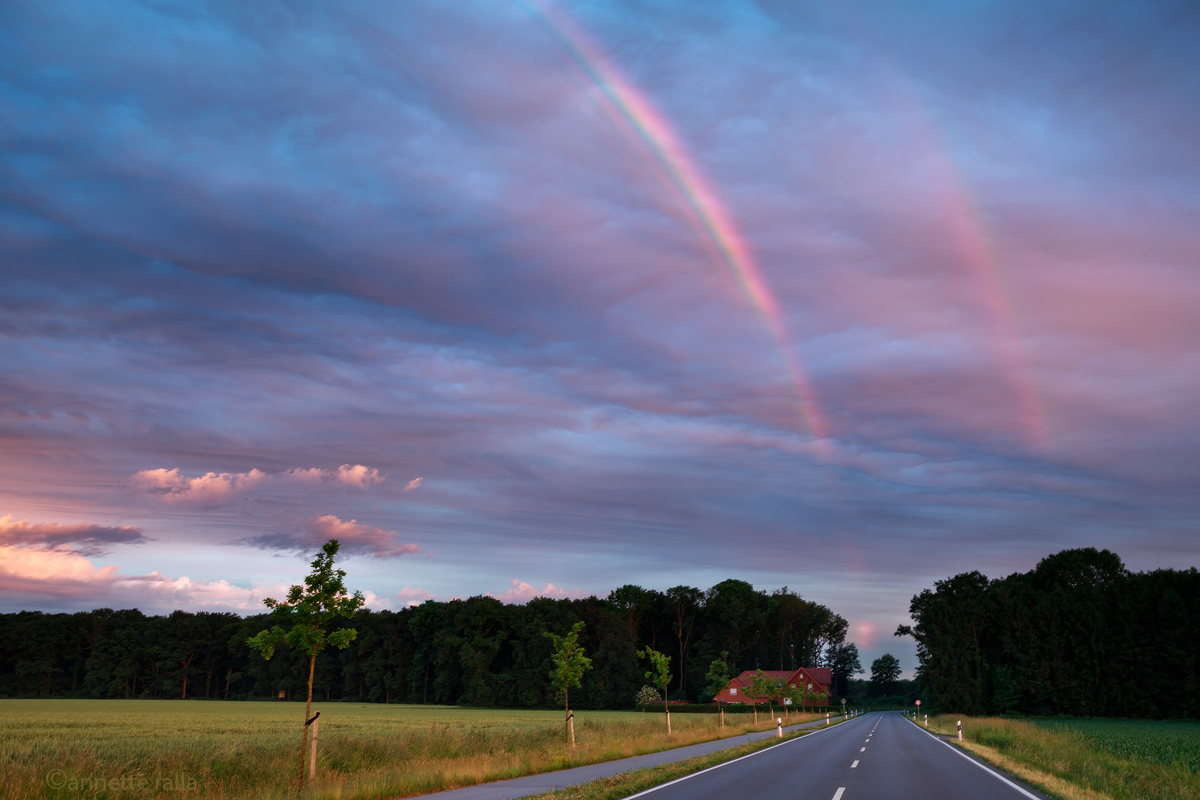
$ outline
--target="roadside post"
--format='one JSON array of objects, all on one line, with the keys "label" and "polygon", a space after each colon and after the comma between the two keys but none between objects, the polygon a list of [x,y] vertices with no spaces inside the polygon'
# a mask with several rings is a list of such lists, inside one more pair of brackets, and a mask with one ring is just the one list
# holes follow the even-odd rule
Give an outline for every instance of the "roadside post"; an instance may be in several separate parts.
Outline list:
[{"label": "roadside post", "polygon": [[826,714],[826,725],[830,725],[830,715],[828,711]]},{"label": "roadside post", "polygon": [[926,728],[928,728],[928,714],[924,714],[924,723]]},{"label": "roadside post", "polygon": [[311,719],[306,722],[306,726],[311,726],[311,747],[309,769],[309,781],[313,780],[315,776],[317,755],[318,733],[318,728],[320,711],[317,711]]},{"label": "roadside post", "polygon": [[782,723],[782,718],[777,718],[777,725],[776,738],[783,738]]},{"label": "roadside post", "polygon": [[963,728],[961,720],[957,722],[958,740],[962,742],[963,736]]}]

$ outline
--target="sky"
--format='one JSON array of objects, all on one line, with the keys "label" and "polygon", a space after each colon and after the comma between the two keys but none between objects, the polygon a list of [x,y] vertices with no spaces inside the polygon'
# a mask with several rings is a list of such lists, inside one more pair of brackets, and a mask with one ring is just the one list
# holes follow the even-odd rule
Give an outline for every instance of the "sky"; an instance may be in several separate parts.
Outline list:
[{"label": "sky", "polygon": [[1066,547],[1111,548],[1134,570],[1200,566],[1200,147],[1200,6],[1186,2],[642,2],[166,2],[54,3],[13,0],[0,14],[0,609],[262,610],[261,600],[300,580],[320,543],[338,537],[349,582],[377,609],[487,593],[509,602],[605,594],[627,582],[659,589],[739,578],[765,590],[785,586],[844,615],[865,662],[891,651],[910,675],[914,643],[891,636],[916,592],[970,569],[1001,578]]}]

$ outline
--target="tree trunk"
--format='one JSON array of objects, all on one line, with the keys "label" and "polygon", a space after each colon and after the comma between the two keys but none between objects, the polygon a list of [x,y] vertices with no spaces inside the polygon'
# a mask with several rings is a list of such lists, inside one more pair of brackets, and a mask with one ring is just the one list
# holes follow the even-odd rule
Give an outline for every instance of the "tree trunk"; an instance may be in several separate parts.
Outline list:
[{"label": "tree trunk", "polygon": [[[307,688],[307,696],[306,709],[304,719],[305,723],[307,722],[311,715],[311,707],[313,680],[316,653],[314,651],[310,657],[310,667]],[[308,736],[308,725],[307,727],[307,723],[302,728],[302,741],[299,779],[298,783],[303,785],[305,774],[305,763],[307,754]]]},{"label": "tree trunk", "polygon": [[574,735],[571,714],[569,707],[569,690],[564,687],[564,704],[565,714],[564,721],[565,731],[564,729],[565,740],[569,741],[574,750],[575,746]]}]

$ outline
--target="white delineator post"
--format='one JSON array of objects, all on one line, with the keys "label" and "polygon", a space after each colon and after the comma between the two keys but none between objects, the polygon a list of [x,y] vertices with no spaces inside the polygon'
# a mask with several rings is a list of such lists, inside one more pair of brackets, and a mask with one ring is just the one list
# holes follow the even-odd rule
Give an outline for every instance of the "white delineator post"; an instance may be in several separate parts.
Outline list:
[{"label": "white delineator post", "polygon": [[827,711],[826,718],[826,725],[829,725],[830,723],[830,715]]},{"label": "white delineator post", "polygon": [[924,721],[925,727],[928,727],[928,714],[924,714]]},{"label": "white delineator post", "polygon": [[958,736],[958,740],[962,742],[963,736],[963,727],[960,719],[957,724]]},{"label": "white delineator post", "polygon": [[776,738],[782,738],[783,734],[782,729],[782,718],[777,718],[777,727]]}]

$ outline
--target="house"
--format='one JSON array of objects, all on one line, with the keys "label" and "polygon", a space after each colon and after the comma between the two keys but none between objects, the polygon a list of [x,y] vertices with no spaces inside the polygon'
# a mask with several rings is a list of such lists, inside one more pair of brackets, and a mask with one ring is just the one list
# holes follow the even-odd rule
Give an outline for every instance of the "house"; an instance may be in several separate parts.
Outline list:
[{"label": "house", "polygon": [[[774,680],[779,687],[796,687],[815,695],[820,693],[825,698],[807,705],[828,705],[832,678],[830,668],[802,668],[792,671],[762,671],[763,677]],[[715,702],[724,704],[757,702],[764,703],[768,701],[768,696],[749,697],[748,693],[753,680],[758,674],[758,670],[747,670],[731,680],[727,686],[713,698]]]}]

